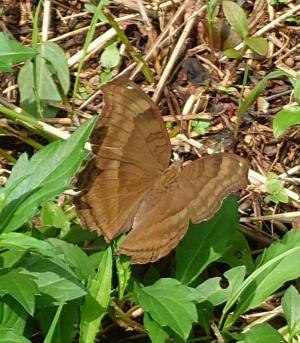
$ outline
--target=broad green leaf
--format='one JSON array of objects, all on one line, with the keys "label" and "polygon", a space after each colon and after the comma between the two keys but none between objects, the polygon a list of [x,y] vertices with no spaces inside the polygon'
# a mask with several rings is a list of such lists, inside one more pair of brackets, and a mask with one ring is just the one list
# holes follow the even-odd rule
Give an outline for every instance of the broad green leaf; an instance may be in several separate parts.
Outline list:
[{"label": "broad green leaf", "polygon": [[108,247],[102,254],[96,277],[90,279],[88,286],[89,293],[86,295],[85,300],[81,308],[80,336],[79,343],[85,343],[94,342],[97,334],[99,331],[101,326],[101,322],[107,311],[111,295],[112,285],[112,273],[113,263],[111,247]]},{"label": "broad green leaf", "polygon": [[37,100],[35,95],[35,91],[34,68],[34,64],[30,61],[28,61],[23,65],[18,74],[17,82],[19,90],[20,96],[20,103],[22,108],[33,115],[37,116]]},{"label": "broad green leaf", "polygon": [[[52,117],[56,114],[57,109],[48,107],[47,102],[61,102],[62,100],[60,89],[66,94],[69,88],[69,71],[66,59],[63,51],[59,46],[52,42],[44,42],[38,47],[39,54],[33,62],[28,63],[21,68],[18,77],[18,84],[20,92],[21,102],[22,107],[28,112],[36,116],[45,116]],[[62,88],[58,87],[54,78],[56,76]]]},{"label": "broad green leaf", "polygon": [[[77,279],[77,275],[73,271],[70,266],[79,274],[80,278],[85,276],[88,279],[87,273],[93,274],[91,261],[86,256],[83,251],[69,243],[64,242],[53,238],[46,241],[43,241],[22,233],[11,232],[9,233],[4,233],[0,235],[0,247],[6,248],[16,252],[32,252],[36,255],[39,255],[49,260],[53,263],[57,265],[57,267],[64,270],[67,274],[71,274],[73,278]],[[86,261],[85,267],[87,271],[78,271],[82,266]],[[74,257],[75,253],[79,256]]]},{"label": "broad green leaf", "polygon": [[66,95],[69,89],[70,85],[70,79],[68,63],[64,53],[63,49],[53,42],[44,42],[41,49],[43,50],[42,54],[43,58],[51,64],[52,68],[52,73],[56,75],[65,94]]},{"label": "broad green leaf", "polygon": [[8,294],[12,297],[31,315],[33,315],[35,307],[35,301],[34,297],[39,293],[37,286],[33,278],[29,276],[21,272],[23,271],[14,270],[6,274],[0,275],[0,296],[2,297],[7,294]]},{"label": "broad green leaf", "polygon": [[195,304],[190,300],[192,297],[192,291],[185,285],[181,284],[178,280],[169,278],[159,280],[151,286],[143,287],[138,287],[136,284],[134,292],[140,305],[144,311],[149,313],[152,318],[162,327],[167,326],[177,333],[182,339],[187,339],[193,323],[197,321],[197,313]]},{"label": "broad green leaf", "polygon": [[55,258],[58,254],[48,242],[40,240],[23,233],[13,232],[8,233],[4,233],[0,235],[0,247],[13,250],[14,251],[20,251],[22,252],[27,251],[31,251],[39,254],[46,257]]},{"label": "broad green leaf", "polygon": [[22,335],[24,331],[27,322],[29,318],[29,314],[20,303],[16,301],[13,297],[7,296],[1,298],[0,303],[0,322],[1,324],[14,329],[15,333]]},{"label": "broad green leaf", "polygon": [[0,71],[3,72],[12,72],[14,71],[13,68],[11,68],[9,64],[2,62],[0,62]]},{"label": "broad green leaf", "polygon": [[221,282],[221,278],[219,277],[210,278],[201,284],[193,291],[194,301],[198,303],[208,302],[215,306],[219,305],[225,302],[228,298],[241,284],[244,279],[245,275],[245,266],[240,266],[231,269],[224,273],[224,277],[228,280],[228,286],[225,288],[221,287],[220,280]]},{"label": "broad green leaf", "polygon": [[10,38],[10,36],[6,33],[1,32],[0,35],[0,63],[6,65],[14,64],[17,63],[32,59],[33,57],[37,55],[37,50],[30,47],[23,46],[21,43],[15,40]]},{"label": "broad green leaf", "polygon": [[19,252],[11,250],[6,250],[1,252],[0,264],[0,268],[5,268],[10,269],[16,267],[20,262],[26,253],[26,251],[19,251]]},{"label": "broad green leaf", "polygon": [[57,204],[53,202],[48,202],[44,204],[43,203],[41,210],[41,224],[45,226],[51,226],[65,230],[69,229],[70,225],[69,221],[66,215],[61,207]]},{"label": "broad green leaf", "polygon": [[234,197],[230,197],[225,199],[221,208],[214,216],[212,219],[202,222],[199,224],[191,224],[188,233],[182,240],[176,250],[176,278],[185,284],[189,284],[191,282],[211,263],[219,259],[225,252],[228,249],[230,240],[238,226],[239,219],[237,202]]},{"label": "broad green leaf", "polygon": [[166,341],[169,336],[169,335],[157,322],[153,320],[147,312],[145,312],[143,318],[143,323],[146,330],[151,340],[151,342],[156,343],[162,343],[166,342]]},{"label": "broad green leaf", "polygon": [[66,268],[61,267],[53,261],[40,257],[33,257],[29,259],[27,269],[22,272],[34,277],[39,290],[42,295],[38,300],[40,306],[49,306],[76,299],[82,297],[87,293],[85,288],[80,281],[76,278],[72,272],[68,272]]},{"label": "broad green leaf", "polygon": [[254,269],[254,262],[252,258],[251,251],[247,241],[244,235],[240,231],[236,231],[231,238],[229,243],[229,247],[227,251],[223,255],[219,261],[226,263],[232,267],[243,265],[246,267],[248,274]]},{"label": "broad green leaf", "polygon": [[111,69],[118,66],[120,64],[121,58],[120,53],[117,47],[117,45],[118,41],[107,46],[103,52],[100,59],[101,64],[104,68]]},{"label": "broad green leaf", "polygon": [[246,38],[245,39],[245,44],[249,46],[253,51],[261,55],[266,55],[268,52],[268,43],[266,39],[262,37],[248,37]]},{"label": "broad green leaf", "polygon": [[294,286],[290,286],[285,292],[283,297],[282,300],[282,306],[286,320],[287,320],[289,331],[290,337],[294,337],[298,334],[300,334],[300,298],[299,294],[297,290]]},{"label": "broad green leaf", "polygon": [[82,249],[75,245],[56,238],[51,238],[47,240],[55,249],[59,254],[63,255],[65,260],[70,267],[75,271],[77,276],[82,280],[88,281],[88,279],[95,276],[95,273],[92,262]]},{"label": "broad green leaf", "polygon": [[12,192],[8,192],[8,196],[5,200],[5,206],[0,215],[0,229],[6,232],[13,231],[17,229],[36,214],[39,206],[43,203],[51,200],[62,192],[70,187],[70,180],[79,167],[87,153],[84,149],[84,145],[95,123],[96,117],[85,123],[73,133],[67,141],[63,142],[54,142],[38,151],[29,161],[26,156],[21,158],[19,167],[18,161],[13,170],[12,174],[7,183],[4,189],[8,190],[8,187],[14,187],[14,183],[22,177],[24,178]]},{"label": "broad green leaf", "polygon": [[240,52],[234,49],[235,48],[230,48],[225,50],[224,49],[223,54],[227,57],[232,59],[236,59],[241,58],[241,56]]},{"label": "broad green leaf", "polygon": [[49,67],[46,62],[46,61],[43,57],[43,46],[41,49],[41,54],[36,59],[36,68],[35,72],[36,76],[36,94],[41,101],[49,101],[58,102],[62,100],[61,96],[53,79],[52,78],[52,74]]},{"label": "broad green leaf", "polygon": [[294,125],[299,125],[300,123],[300,106],[292,106],[283,109],[276,114],[273,121],[273,130],[275,138],[277,138],[281,136],[285,130]]},{"label": "broad green leaf", "polygon": [[239,343],[265,343],[270,342],[275,343],[279,343],[283,342],[283,339],[281,335],[270,325],[266,323],[262,323],[262,324],[255,325],[252,329],[245,333],[243,341],[239,341]]},{"label": "broad green leaf", "polygon": [[43,56],[44,54],[44,48],[43,44],[39,49],[40,53],[35,60],[34,67],[35,79],[35,94],[37,106],[37,109],[35,113],[37,117],[54,117],[57,112],[57,109],[47,107],[47,102],[58,102],[58,103],[63,101],[61,94],[53,78],[53,69]]},{"label": "broad green leaf", "polygon": [[265,299],[282,286],[285,282],[296,279],[300,276],[300,266],[298,262],[300,258],[300,232],[294,231],[290,231],[285,235],[281,241],[275,242],[260,255],[256,263],[256,268],[244,281],[241,285],[229,298],[223,310],[223,315],[228,312],[231,307],[238,301],[237,305],[232,316],[227,318],[227,323],[225,323],[225,327],[230,327],[239,316],[246,311],[259,306]]},{"label": "broad green leaf", "polygon": [[27,338],[23,336],[18,334],[14,329],[4,326],[6,325],[0,324],[0,343],[32,343]]},{"label": "broad green leaf", "polygon": [[224,13],[226,18],[235,31],[244,39],[249,36],[248,21],[245,13],[241,7],[237,4],[231,1],[223,1],[222,4]]}]

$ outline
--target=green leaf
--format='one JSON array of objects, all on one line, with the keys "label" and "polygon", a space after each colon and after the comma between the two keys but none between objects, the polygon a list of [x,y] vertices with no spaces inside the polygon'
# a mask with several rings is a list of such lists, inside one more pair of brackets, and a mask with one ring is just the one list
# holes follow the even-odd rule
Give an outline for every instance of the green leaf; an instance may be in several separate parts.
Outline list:
[{"label": "green leaf", "polygon": [[40,306],[49,306],[58,304],[76,299],[82,297],[87,293],[85,288],[81,282],[74,275],[71,271],[67,271],[66,268],[61,267],[53,261],[38,256],[34,256],[28,259],[28,264],[27,269],[22,272],[25,274],[33,276],[40,292],[43,295],[38,299]]},{"label": "green leaf", "polygon": [[37,103],[35,95],[35,88],[34,83],[35,85],[34,76],[34,65],[31,61],[27,61],[24,65],[20,70],[18,74],[17,82],[20,94],[20,103],[22,108],[33,115],[37,115]]},{"label": "green leaf", "polygon": [[228,286],[225,288],[221,287],[221,283],[220,285],[221,278],[219,277],[210,278],[202,283],[196,288],[195,288],[193,293],[194,299],[197,303],[209,302],[214,306],[220,305],[225,302],[228,298],[241,284],[244,279],[245,275],[245,266],[239,266],[234,268],[233,268],[224,273],[224,277],[228,280]]},{"label": "green leaf", "polygon": [[[21,69],[18,76],[18,84],[20,92],[21,106],[28,112],[36,116],[41,116],[45,115],[52,118],[56,113],[57,109],[50,108],[46,105],[49,101],[54,102],[62,102],[62,96],[60,90],[62,90],[64,94],[67,94],[69,87],[69,70],[64,52],[59,46],[52,42],[44,42],[38,47],[39,54],[34,61],[26,63]],[[59,88],[56,81],[59,81],[61,87]],[[57,80],[53,78],[57,76]]]},{"label": "green leaf", "polygon": [[294,337],[298,334],[300,334],[300,298],[299,294],[297,290],[294,286],[290,286],[285,292],[283,297],[282,300],[282,306],[284,313],[286,319],[288,324],[289,332],[291,338]]},{"label": "green leaf", "polygon": [[238,301],[237,306],[232,316],[227,318],[226,327],[230,327],[239,316],[246,311],[259,306],[265,299],[282,286],[285,282],[296,279],[300,276],[300,264],[297,262],[300,258],[300,232],[294,231],[290,231],[285,235],[281,241],[274,242],[269,248],[265,250],[263,254],[258,257],[255,270],[248,276],[242,284],[229,298],[223,310],[223,315],[228,312],[231,307]]},{"label": "green leaf", "polygon": [[[52,200],[56,196],[70,187],[70,180],[79,167],[87,153],[84,149],[84,145],[95,123],[96,117],[85,123],[73,133],[67,141],[63,142],[56,141],[38,151],[29,161],[26,155],[22,156],[13,168],[11,176],[7,182],[4,190],[9,194],[5,200],[5,205],[0,215],[0,229],[6,232],[13,231],[17,229],[36,214],[39,206],[44,202]],[[13,184],[23,177],[24,179],[15,187]],[[11,192],[7,189],[11,187],[15,188]]]},{"label": "green leaf", "polygon": [[118,296],[119,300],[123,299],[126,290],[128,286],[131,279],[131,267],[130,258],[127,256],[122,255],[116,257],[116,264],[118,280]]},{"label": "green leaf", "polygon": [[300,103],[300,78],[296,78],[294,81],[294,87],[293,98],[299,105]]},{"label": "green leaf", "polygon": [[254,263],[252,257],[250,248],[246,239],[244,235],[238,231],[236,231],[231,238],[229,243],[229,247],[227,251],[223,255],[219,261],[229,264],[232,267],[243,265],[246,267],[248,273],[254,270]]},{"label": "green leaf", "polygon": [[4,65],[8,65],[17,63],[32,59],[34,57],[37,55],[37,50],[30,47],[23,46],[22,44],[17,41],[13,39],[10,39],[10,36],[6,33],[1,32],[0,35],[0,44],[1,48],[0,53],[0,63]]},{"label": "green leaf", "polygon": [[299,125],[300,123],[300,106],[292,106],[283,109],[276,114],[273,121],[273,129],[275,138],[277,138],[281,136],[285,130],[294,125]]},{"label": "green leaf", "polygon": [[143,318],[143,323],[146,330],[151,340],[151,342],[156,343],[162,343],[166,342],[166,341],[169,336],[169,335],[157,322],[153,320],[147,312],[145,312]]},{"label": "green leaf", "polygon": [[223,11],[226,18],[235,31],[240,35],[242,39],[244,39],[249,36],[248,21],[245,13],[241,7],[237,4],[231,1],[222,1]]},{"label": "green leaf", "polygon": [[[35,84],[34,82],[35,87],[34,91],[35,91],[36,102],[41,104],[38,105],[36,115],[42,117],[46,115],[45,108],[48,102],[62,102],[63,100],[60,93],[58,88],[52,76],[53,72],[51,67],[43,56],[44,56],[44,46],[42,45],[39,49],[40,53],[35,60],[34,67],[34,71],[35,79],[34,77]],[[41,110],[44,112],[37,112]],[[48,117],[54,117],[49,115]]]},{"label": "green leaf", "polygon": [[46,240],[55,248],[56,252],[64,256],[64,258],[68,265],[75,271],[78,278],[87,282],[90,278],[95,276],[95,273],[93,265],[91,261],[84,251],[77,246],[59,239],[53,238]]},{"label": "green leaf", "polygon": [[[96,12],[97,6],[91,3],[87,3],[85,4],[84,5],[85,9],[91,13],[95,14],[94,13]],[[102,10],[100,10],[98,15],[98,19],[102,22],[108,22],[107,19],[104,14]],[[104,1],[102,2],[102,6],[106,6],[109,5],[110,1],[108,0],[109,1]]]},{"label": "green leaf", "polygon": [[13,72],[13,68],[11,68],[9,64],[2,62],[0,62],[0,71],[3,72]]},{"label": "green leaf", "polygon": [[18,334],[14,329],[6,327],[5,325],[0,324],[0,343],[31,343],[30,340],[29,340],[23,336]]},{"label": "green leaf", "polygon": [[270,325],[266,323],[262,323],[262,324],[255,325],[252,329],[245,333],[243,343],[267,343],[265,342],[279,343],[283,342],[283,339],[281,335]]},{"label": "green leaf", "polygon": [[60,206],[53,202],[48,202],[44,204],[43,203],[41,210],[41,224],[45,226],[52,226],[56,228],[60,228],[65,230],[69,229],[70,226],[69,221],[66,215]]},{"label": "green leaf", "polygon": [[216,16],[218,11],[218,7],[219,1],[217,0],[207,0],[204,2],[206,2],[208,18],[209,21],[213,21],[213,20]]},{"label": "green leaf", "polygon": [[44,42],[41,48],[42,52],[41,53],[44,59],[51,64],[52,68],[52,74],[56,75],[65,94],[66,95],[69,89],[70,85],[70,80],[69,69],[67,61],[64,50],[57,45],[53,42]]},{"label": "green leaf", "polygon": [[14,298],[10,296],[6,296],[1,298],[0,303],[0,323],[10,328],[13,328],[15,333],[22,335],[24,331],[27,322],[29,318],[29,315],[21,304],[14,299]]},{"label": "green leaf", "polygon": [[238,88],[232,87],[227,87],[223,86],[219,85],[221,86],[217,86],[217,89],[222,92],[229,94],[234,94],[238,92],[237,89]]},{"label": "green leaf", "polygon": [[237,59],[241,58],[241,56],[240,52],[234,49],[235,48],[230,48],[225,50],[224,49],[223,54],[227,57],[233,59]]},{"label": "green leaf", "polygon": [[120,64],[121,58],[119,51],[117,47],[118,42],[115,42],[106,47],[101,56],[100,59],[101,64],[104,68],[111,69],[118,66]]},{"label": "green leaf", "polygon": [[169,278],[159,280],[155,283],[153,285],[141,288],[136,285],[134,291],[140,305],[144,311],[149,313],[152,318],[161,326],[167,326],[177,333],[181,337],[186,340],[190,332],[193,323],[197,321],[197,313],[195,304],[191,301],[192,293],[189,287],[182,284],[177,280]]},{"label": "green leaf", "polygon": [[4,233],[0,235],[0,247],[2,247],[17,252],[31,251],[36,255],[40,255],[51,261],[52,263],[56,264],[58,268],[63,269],[67,274],[71,274],[73,278],[78,278],[71,268],[70,270],[70,265],[76,271],[80,279],[87,279],[95,274],[94,272],[92,264],[90,260],[80,248],[69,243],[53,238],[46,241],[42,241],[36,238],[20,233],[11,232],[9,233]]},{"label": "green leaf", "polygon": [[245,44],[249,46],[253,51],[261,55],[266,55],[268,52],[268,43],[266,39],[262,37],[246,37],[245,40]]},{"label": "green leaf", "polygon": [[[75,336],[78,332],[79,310],[81,302],[80,299],[68,303],[64,305],[60,314],[54,333],[52,334],[52,338],[51,342],[59,343],[74,342]],[[53,319],[57,311],[57,306],[53,307],[46,307],[39,310],[37,312],[35,315],[35,319],[37,320],[43,334],[45,336],[50,333],[49,330],[51,324],[53,324]]]},{"label": "green leaf", "polygon": [[193,132],[194,131],[198,134],[203,135],[208,132],[208,128],[210,127],[210,123],[206,121],[200,120],[192,120],[192,122],[191,124],[193,128]]},{"label": "green leaf", "polygon": [[30,315],[34,315],[35,303],[34,298],[39,292],[36,284],[33,280],[33,278],[25,274],[18,270],[15,270],[0,276],[0,296],[2,297],[7,294],[8,294],[16,300]]},{"label": "green leaf", "polygon": [[100,76],[101,80],[101,83],[105,84],[111,81],[113,77],[113,75],[111,71],[109,70],[104,70],[106,71],[101,72]]},{"label": "green leaf", "polygon": [[266,187],[266,191],[268,192],[268,196],[266,198],[266,202],[272,201],[276,203],[282,202],[283,203],[288,203],[288,196],[284,189],[284,182],[280,180],[279,179],[277,175],[271,172],[269,172],[267,177],[265,185]]},{"label": "green leaf", "polygon": [[260,81],[258,83],[251,91],[247,97],[242,101],[238,109],[237,114],[238,117],[241,117],[247,110],[256,100],[264,91],[267,85],[267,81],[269,80],[278,78],[282,76],[287,76],[289,75],[282,71],[275,71],[270,73],[266,76]]},{"label": "green leaf", "polygon": [[224,254],[227,249],[231,238],[238,226],[239,221],[237,200],[233,197],[225,199],[221,208],[212,219],[196,224],[191,224],[188,233],[182,240],[176,250],[176,278],[186,285],[191,282],[211,263],[219,259]]},{"label": "green leaf", "polygon": [[110,246],[102,254],[96,277],[94,279],[90,279],[88,286],[89,294],[85,297],[85,301],[81,308],[80,337],[79,342],[81,343],[94,342],[103,318],[107,311],[111,295],[112,279],[112,251]]}]

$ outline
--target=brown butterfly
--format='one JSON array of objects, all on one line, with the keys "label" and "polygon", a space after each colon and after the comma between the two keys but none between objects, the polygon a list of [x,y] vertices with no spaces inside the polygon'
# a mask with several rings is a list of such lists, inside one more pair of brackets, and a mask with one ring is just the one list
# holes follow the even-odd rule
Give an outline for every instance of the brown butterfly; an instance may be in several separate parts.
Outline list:
[{"label": "brown butterfly", "polygon": [[133,82],[122,79],[103,86],[105,105],[98,123],[91,137],[95,157],[89,160],[84,170],[79,174],[77,186],[82,193],[74,199],[78,215],[83,226],[95,231],[109,241],[132,228],[116,252],[131,256],[132,263],[144,263],[153,262],[168,254],[176,246],[187,231],[190,222],[197,223],[211,218],[220,207],[224,198],[247,185],[248,161],[234,154],[226,153],[216,154],[201,158],[186,165],[178,164],[169,165],[171,154],[170,140],[159,111],[150,98]]}]

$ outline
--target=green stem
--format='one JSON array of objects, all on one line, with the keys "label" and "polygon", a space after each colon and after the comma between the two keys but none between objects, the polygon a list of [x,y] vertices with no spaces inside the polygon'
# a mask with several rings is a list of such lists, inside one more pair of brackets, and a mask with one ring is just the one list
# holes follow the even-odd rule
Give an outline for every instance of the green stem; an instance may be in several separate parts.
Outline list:
[{"label": "green stem", "polygon": [[135,49],[132,45],[124,32],[119,26],[117,22],[115,20],[110,14],[110,13],[105,12],[105,15],[111,27],[116,31],[118,36],[121,41],[126,47],[128,52],[134,61],[138,64],[143,64],[142,71],[143,74],[148,82],[151,84],[155,81],[152,73],[150,69],[143,58]]},{"label": "green stem", "polygon": [[72,113],[74,113],[75,107],[75,99],[76,99],[79,87],[80,75],[81,72],[84,64],[84,60],[87,54],[88,48],[94,36],[99,16],[106,1],[107,0],[101,0],[98,4],[92,19],[91,24],[87,33],[83,48],[83,54],[79,62],[79,64],[77,70],[73,93],[71,103],[72,101]]}]

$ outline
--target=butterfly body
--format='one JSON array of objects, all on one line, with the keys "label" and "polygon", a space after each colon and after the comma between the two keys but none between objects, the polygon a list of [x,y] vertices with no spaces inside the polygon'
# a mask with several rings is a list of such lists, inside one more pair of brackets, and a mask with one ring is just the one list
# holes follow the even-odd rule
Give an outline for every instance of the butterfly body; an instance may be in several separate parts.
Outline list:
[{"label": "butterfly body", "polygon": [[159,112],[149,97],[136,85],[128,80],[117,80],[103,87],[105,104],[102,114],[91,138],[95,157],[90,160],[78,177],[77,187],[83,192],[74,201],[78,215],[83,226],[95,231],[109,242],[124,232],[130,231],[116,252],[129,255],[133,263],[144,263],[153,262],[166,255],[175,247],[187,231],[190,221],[196,223],[211,218],[220,207],[224,198],[232,192],[247,186],[248,162],[244,159],[231,153],[215,154],[191,162],[186,165],[176,163],[169,166],[171,154],[170,140]]}]

